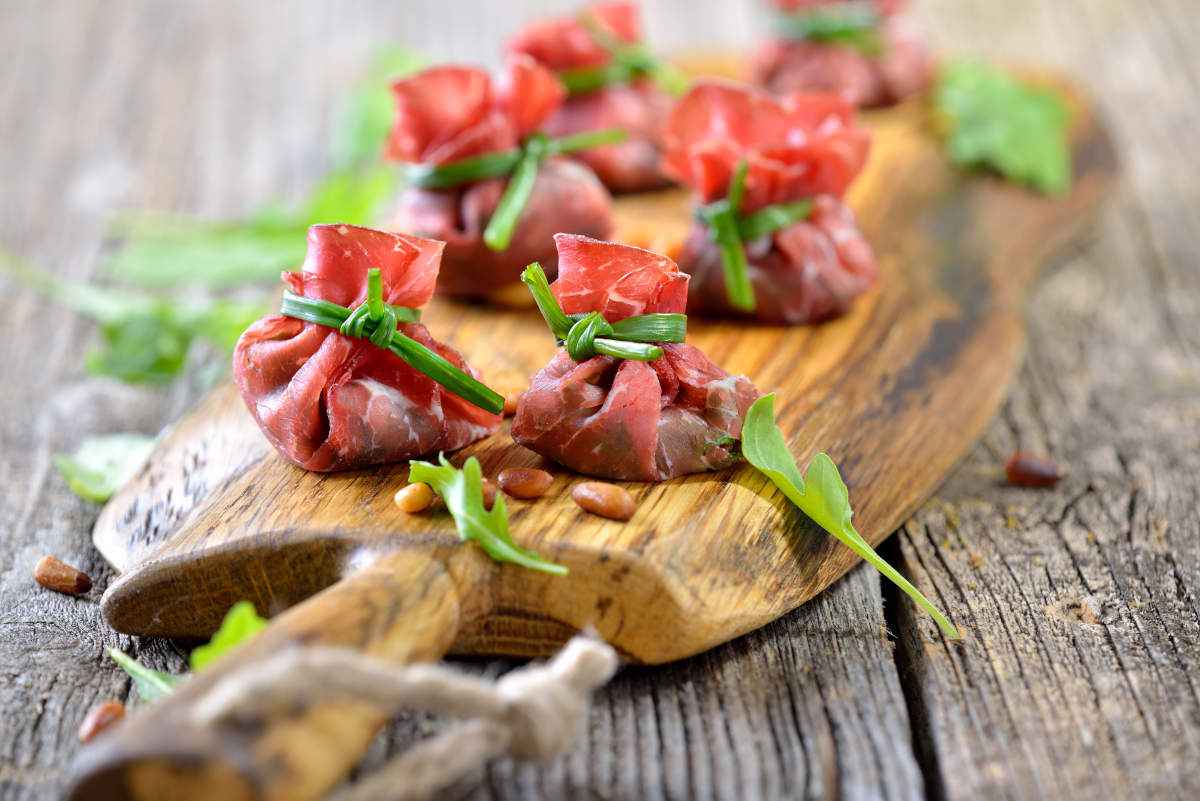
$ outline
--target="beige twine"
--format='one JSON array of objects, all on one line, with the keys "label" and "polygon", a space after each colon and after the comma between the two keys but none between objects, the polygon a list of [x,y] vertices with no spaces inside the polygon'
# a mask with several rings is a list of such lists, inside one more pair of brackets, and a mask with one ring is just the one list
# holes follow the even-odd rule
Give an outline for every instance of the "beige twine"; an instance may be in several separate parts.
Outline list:
[{"label": "beige twine", "polygon": [[420,801],[432,796],[496,758],[507,756],[530,760],[546,760],[568,751],[583,724],[591,692],[606,683],[617,670],[618,658],[612,647],[590,636],[576,636],[548,663],[532,664],[510,672],[493,683],[442,665],[392,666],[353,651],[326,648],[289,649],[261,663],[249,665],[219,682],[199,703],[194,714],[200,725],[294,708],[295,701],[365,701],[393,712],[406,708],[463,718],[468,721],[419,743],[369,777],[335,795],[336,801]]}]

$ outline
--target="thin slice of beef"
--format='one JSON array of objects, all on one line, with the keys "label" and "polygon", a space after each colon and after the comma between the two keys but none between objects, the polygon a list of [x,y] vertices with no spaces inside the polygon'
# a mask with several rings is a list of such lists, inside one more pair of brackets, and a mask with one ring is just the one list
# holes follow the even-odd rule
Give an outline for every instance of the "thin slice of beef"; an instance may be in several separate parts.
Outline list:
[{"label": "thin slice of beef", "polygon": [[[725,468],[737,460],[737,443],[745,413],[759,394],[747,377],[729,375],[695,347],[685,344],[662,343],[663,357],[649,363],[598,356],[577,362],[562,348],[534,378],[518,404],[511,431],[516,442],[583,474],[621,480],[660,481],[687,474]],[[646,313],[677,313],[685,310],[687,278],[669,258],[641,249],[574,236],[557,236],[560,276],[551,289],[568,315],[598,310],[610,323]]]},{"label": "thin slice of beef", "polygon": [[[555,255],[552,234],[565,231],[595,236],[609,236],[613,225],[610,195],[589,168],[566,158],[550,158],[541,164],[530,200],[523,209],[509,246],[502,252],[493,251],[484,243],[483,234],[507,186],[507,178],[486,179],[446,189],[406,188],[400,195],[391,226],[402,233],[444,241],[446,246],[438,287],[440,294],[482,298],[518,281],[521,271],[532,261],[539,261],[553,275]],[[530,135],[541,131],[561,106],[566,94],[556,76],[527,55],[515,54],[508,58],[503,74],[495,82],[485,70],[460,66],[437,66],[394,83],[395,119],[386,150],[388,158],[413,164],[436,166],[519,147]]]},{"label": "thin slice of beef", "polygon": [[[614,192],[634,192],[663,187],[670,182],[660,167],[663,129],[673,100],[651,80],[639,79],[629,83],[609,85],[569,97],[547,122],[546,131],[556,136],[619,127],[627,132],[628,139],[623,143],[580,152],[574,156],[592,168],[603,183]],[[629,45],[640,44],[643,37],[639,10],[634,2],[597,2],[570,16],[548,18],[531,23],[511,38],[507,45],[508,52],[527,55],[554,72],[603,67],[612,61],[611,53],[599,44],[589,25],[597,27],[614,40]]]},{"label": "thin slice of beef", "polygon": [[[450,392],[391,353],[361,339],[347,337],[328,327],[280,315],[270,315],[253,324],[238,341],[233,358],[234,379],[248,408],[269,440],[285,458],[308,470],[325,471],[356,468],[460,448],[497,430],[501,417],[482,410]],[[436,280],[443,243],[351,226],[325,225],[309,229],[309,252],[301,272],[285,274],[285,279],[295,293],[353,308],[366,298],[366,270],[376,266],[382,273],[385,303],[416,308],[430,300]],[[436,352],[467,373],[477,377],[458,352],[433,338],[423,324],[401,324],[398,330]]]},{"label": "thin slice of beef", "polygon": [[722,255],[709,227],[700,221],[694,225],[680,253],[680,267],[691,275],[689,304],[694,313],[713,316],[732,316],[772,323],[803,324],[821,321],[844,313],[879,277],[873,250],[863,236],[853,214],[840,198],[865,165],[870,145],[869,134],[855,123],[853,108],[833,95],[794,94],[779,100],[753,88],[724,82],[709,82],[696,85],[674,111],[668,126],[666,164],[670,171],[695,190],[698,202],[710,203],[726,197],[739,163],[748,165],[744,195],[739,212],[747,215],[770,205],[808,200],[813,205],[807,218],[743,244],[756,306],[752,312],[739,311],[728,299]]}]

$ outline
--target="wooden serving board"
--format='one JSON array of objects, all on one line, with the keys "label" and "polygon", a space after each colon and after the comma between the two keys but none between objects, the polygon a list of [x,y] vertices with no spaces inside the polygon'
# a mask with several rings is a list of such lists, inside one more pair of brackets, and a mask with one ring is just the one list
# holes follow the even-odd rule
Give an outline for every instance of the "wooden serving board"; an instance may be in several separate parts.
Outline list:
[{"label": "wooden serving board", "polygon": [[[272,452],[230,385],[217,390],[165,438],[141,475],[106,507],[94,531],[95,544],[124,573],[103,596],[104,616],[120,632],[169,636],[207,636],[233,602],[246,597],[277,618],[260,638],[83,753],[76,798],[131,796],[313,798],[344,774],[366,746],[383,715],[361,707],[315,707],[235,731],[195,731],[186,725],[187,707],[220,675],[257,656],[296,642],[344,645],[398,661],[436,659],[445,653],[541,655],[589,625],[631,660],[655,664],[685,657],[754,629],[805,602],[859,562],[856,556],[807,521],[753,467],[650,485],[627,485],[639,503],[633,519],[621,524],[585,514],[570,501],[569,488],[581,478],[554,466],[555,484],[543,500],[508,502],[514,539],[571,569],[564,579],[490,561],[477,547],[461,544],[446,513],[409,516],[395,508],[391,495],[406,482],[406,466],[330,475],[306,473]],[[731,372],[747,374],[762,391],[778,391],[779,422],[800,462],[826,449],[843,470],[862,536],[877,544],[904,522],[975,442],[1001,403],[1024,347],[1021,300],[1050,255],[1080,232],[1111,185],[1117,166],[1110,140],[1089,107],[1068,89],[1074,108],[1075,185],[1067,197],[1045,199],[991,178],[965,175],[949,166],[931,132],[927,107],[917,101],[867,118],[876,136],[871,161],[850,197],[883,268],[880,284],[840,320],[814,327],[792,328],[689,320],[689,339]],[[501,392],[518,393],[555,350],[543,321],[528,303],[490,309],[435,300],[424,317],[432,333],[454,344]],[[690,204],[684,192],[673,191],[619,200],[620,239],[671,252],[689,226]],[[491,477],[505,466],[544,465],[540,457],[513,444],[506,428],[454,457],[476,454]]]}]

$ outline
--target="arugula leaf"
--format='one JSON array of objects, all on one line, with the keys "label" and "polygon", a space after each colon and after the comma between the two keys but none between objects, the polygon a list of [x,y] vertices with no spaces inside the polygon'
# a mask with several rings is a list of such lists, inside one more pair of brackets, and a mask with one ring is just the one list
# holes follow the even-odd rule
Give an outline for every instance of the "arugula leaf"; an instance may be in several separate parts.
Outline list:
[{"label": "arugula leaf", "polygon": [[155,438],[137,434],[121,433],[85,439],[73,455],[58,454],[54,458],[54,464],[73,492],[84,499],[99,503],[105,502],[137,473],[148,457],[155,443]]},{"label": "arugula leaf", "polygon": [[191,333],[178,327],[170,314],[160,313],[133,316],[119,322],[102,325],[100,330],[103,347],[91,350],[86,356],[85,364],[89,372],[95,375],[112,377],[127,383],[155,384],[168,382],[182,371],[192,342]]},{"label": "arugula leaf", "polygon": [[812,459],[806,472],[802,475],[774,418],[774,394],[759,397],[747,412],[742,431],[742,453],[748,461],[770,479],[800,510],[892,581],[933,617],[945,636],[956,640],[961,636],[951,622],[914,586],[874,551],[873,547],[854,529],[848,492],[836,466],[826,453],[819,453]]},{"label": "arugula leaf", "polygon": [[271,211],[240,222],[214,222],[152,213],[128,215],[115,224],[114,234],[121,239],[121,247],[116,250],[103,268],[106,274],[123,281],[150,288],[160,288],[181,285],[203,285],[218,289],[277,280],[280,272],[293,267],[304,259],[306,248],[307,220]]},{"label": "arugula leaf", "polygon": [[234,604],[227,613],[221,625],[208,644],[198,647],[191,652],[189,661],[192,671],[199,671],[233,649],[258,634],[267,624],[266,620],[258,615],[254,605],[249,601],[243,600]]},{"label": "arugula leaf", "polygon": [[222,299],[186,310],[182,317],[183,325],[197,337],[210,343],[226,352],[232,352],[242,333],[269,310],[263,302],[242,302]]},{"label": "arugula leaf", "polygon": [[144,312],[139,312],[102,324],[100,331],[104,347],[88,354],[85,365],[92,374],[110,376],[129,383],[164,383],[175,378],[184,368],[193,342],[197,339],[207,340],[224,351],[231,351],[243,331],[266,311],[264,304],[217,300],[189,306],[176,306],[164,301],[157,301]]},{"label": "arugula leaf", "polygon": [[183,369],[191,346],[196,339],[205,340],[226,351],[231,351],[243,331],[267,311],[267,303],[204,298],[172,301],[137,292],[65,281],[27,264],[0,249],[0,270],[50,299],[99,324],[103,347],[86,355],[86,366],[93,374],[111,376],[130,383],[162,383],[173,379]]},{"label": "arugula leaf", "polygon": [[170,694],[175,688],[186,676],[170,674],[148,668],[118,649],[109,647],[107,651],[110,657],[130,676],[142,700],[152,701]]},{"label": "arugula leaf", "polygon": [[440,466],[415,460],[410,462],[410,482],[425,482],[442,498],[455,521],[461,539],[474,541],[495,560],[514,563],[528,568],[558,575],[567,575],[567,567],[544,560],[534,552],[518,547],[509,534],[506,507],[502,496],[498,493],[490,513],[484,508],[482,489],[482,470],[476,457],[468,458],[461,470],[455,468],[443,455],[439,454]]},{"label": "arugula leaf", "polygon": [[[258,616],[254,606],[251,602],[244,600],[236,603],[229,609],[220,627],[208,644],[200,646],[193,650],[189,659],[192,672],[201,670],[222,656],[255,636],[267,625],[267,621]],[[149,702],[170,694],[180,682],[184,681],[190,674],[170,674],[148,668],[116,648],[108,648],[108,654],[133,680],[140,696]]]},{"label": "arugula leaf", "polygon": [[934,95],[935,107],[949,132],[946,144],[951,159],[961,166],[990,167],[1011,180],[1028,185],[1046,194],[1060,194],[1069,190],[1072,176],[1071,155],[1067,136],[1070,114],[1063,100],[1054,92],[1025,84],[1000,69],[975,62],[959,62],[943,68]]},{"label": "arugula leaf", "polygon": [[357,90],[351,94],[335,131],[332,146],[333,162],[339,168],[344,169],[372,162],[378,159],[384,142],[393,120],[393,100],[390,87],[392,81],[411,74],[423,68],[428,61],[425,57],[403,47],[389,47],[377,53],[370,69]]}]

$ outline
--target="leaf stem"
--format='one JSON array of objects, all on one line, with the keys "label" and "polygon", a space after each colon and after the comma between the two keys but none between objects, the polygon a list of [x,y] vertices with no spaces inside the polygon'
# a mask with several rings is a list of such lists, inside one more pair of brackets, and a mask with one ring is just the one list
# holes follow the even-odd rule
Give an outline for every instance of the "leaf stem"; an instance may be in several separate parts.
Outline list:
[{"label": "leaf stem", "polygon": [[813,457],[806,472],[802,475],[775,420],[773,393],[756,400],[746,412],[742,430],[742,452],[747,461],[765,475],[801,512],[896,584],[933,618],[943,633],[950,639],[959,639],[961,635],[951,622],[915,587],[880,556],[874,549],[854,528],[848,490],[831,458],[823,452]]}]

